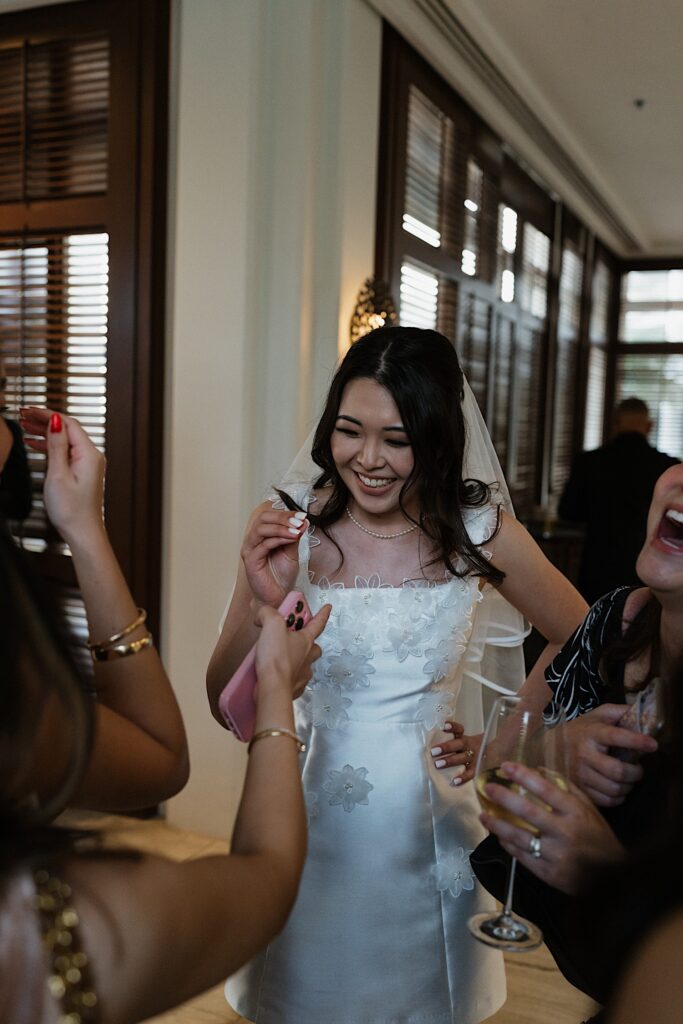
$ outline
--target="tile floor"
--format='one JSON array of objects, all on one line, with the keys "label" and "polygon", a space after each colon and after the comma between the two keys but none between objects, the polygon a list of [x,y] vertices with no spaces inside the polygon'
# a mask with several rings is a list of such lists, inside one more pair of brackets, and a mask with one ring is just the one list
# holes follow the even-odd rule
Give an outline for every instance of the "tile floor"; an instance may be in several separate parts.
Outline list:
[{"label": "tile floor", "polygon": [[[588,998],[569,985],[558,972],[547,950],[543,947],[536,952],[507,955],[508,998],[504,1007],[488,1020],[486,1024],[578,1024],[591,1015],[592,1003]],[[82,827],[107,829],[107,845],[129,847],[162,854],[176,860],[183,860],[227,851],[227,842],[170,827],[160,820],[144,821],[122,817],[80,813],[65,815],[69,821]],[[149,1020],[146,1024],[239,1024],[243,1019],[230,1010],[223,997],[221,985],[174,1010]]]}]

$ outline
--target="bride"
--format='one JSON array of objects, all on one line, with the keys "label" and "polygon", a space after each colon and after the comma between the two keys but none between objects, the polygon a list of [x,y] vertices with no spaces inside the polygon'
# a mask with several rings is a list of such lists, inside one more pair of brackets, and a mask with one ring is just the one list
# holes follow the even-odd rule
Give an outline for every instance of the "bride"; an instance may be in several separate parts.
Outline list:
[{"label": "bride", "polygon": [[[277,605],[293,586],[304,591],[313,611],[329,601],[333,608],[311,684],[296,704],[297,729],[308,748],[301,765],[309,818],[309,852],[297,904],[283,932],[268,949],[227,982],[227,997],[239,1014],[262,1024],[452,1024],[474,1024],[495,1012],[505,996],[502,957],[469,937],[465,919],[491,905],[469,868],[469,853],[484,835],[469,777],[482,722],[482,685],[507,692],[523,682],[521,647],[527,618],[549,641],[525,685],[545,704],[548,693],[542,670],[583,617],[587,606],[567,580],[547,560],[514,516],[499,464],[451,344],[437,332],[395,326],[371,332],[350,349],[334,377],[311,447],[298,459],[274,498],[254,510],[245,533],[237,582],[223,630],[208,669],[207,686],[214,715],[222,687],[254,640],[254,605]],[[457,752],[441,759],[439,743],[450,739]]]}]

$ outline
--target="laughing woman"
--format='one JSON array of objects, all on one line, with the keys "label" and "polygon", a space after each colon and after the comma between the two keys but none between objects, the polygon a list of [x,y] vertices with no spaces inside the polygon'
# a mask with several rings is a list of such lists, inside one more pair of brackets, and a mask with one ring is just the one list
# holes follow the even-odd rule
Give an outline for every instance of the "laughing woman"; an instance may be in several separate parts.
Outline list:
[{"label": "laughing woman", "polygon": [[283,935],[228,983],[227,996],[241,1015],[263,1024],[376,1024],[380,1022],[470,1024],[492,1015],[504,998],[503,958],[468,937],[465,919],[490,905],[469,869],[468,854],[483,836],[472,786],[460,784],[474,753],[460,737],[457,756],[436,762],[430,751],[449,737],[443,727],[457,719],[468,737],[482,732],[482,684],[506,691],[522,682],[523,615],[550,641],[545,657],[526,685],[548,699],[541,669],[580,621],[587,607],[572,587],[549,563],[513,515],[500,467],[451,343],[437,332],[391,327],[370,333],[350,349],[335,376],[315,435],[272,501],[257,507],[246,529],[236,589],[206,680],[214,714],[221,687],[253,641],[253,603],[277,606],[292,586],[304,591],[313,609],[328,601],[334,606],[311,685],[296,705],[297,727],[308,747],[302,767],[309,814],[309,853],[297,904]]},{"label": "laughing woman", "polygon": [[[522,765],[505,766],[507,774],[522,787],[521,794],[492,785],[489,796],[538,829],[535,843],[530,843],[528,831],[484,813],[481,821],[520,864],[515,884],[516,910],[542,926],[546,942],[568,981],[602,1003],[608,996],[624,951],[649,919],[665,914],[676,891],[666,857],[655,863],[653,837],[680,829],[682,747],[683,621],[683,464],[669,468],[657,481],[648,515],[646,541],[635,566],[645,588],[621,587],[600,599],[545,673],[555,699],[571,716],[565,728],[569,738],[571,779],[577,788],[565,793]],[[661,680],[666,724],[658,740],[620,726],[626,703],[655,679]],[[596,887],[588,921],[575,916],[577,892],[599,865],[619,862],[628,853],[650,856],[649,866],[638,882],[618,890],[614,868]],[[497,843],[489,837],[472,857],[479,877],[494,893],[502,891],[504,868]],[[533,805],[522,793],[536,794]]]}]

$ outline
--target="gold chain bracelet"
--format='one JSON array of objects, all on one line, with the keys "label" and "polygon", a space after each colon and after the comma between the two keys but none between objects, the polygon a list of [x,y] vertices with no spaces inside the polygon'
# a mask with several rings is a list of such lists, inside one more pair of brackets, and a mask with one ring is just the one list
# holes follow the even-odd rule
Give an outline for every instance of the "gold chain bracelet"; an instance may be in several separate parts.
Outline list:
[{"label": "gold chain bracelet", "polygon": [[130,642],[126,644],[117,645],[103,649],[94,649],[90,651],[93,661],[98,662],[105,662],[134,655],[144,650],[153,646],[153,638],[151,633],[147,633],[144,637]]},{"label": "gold chain bracelet", "polygon": [[306,745],[295,732],[285,728],[279,727],[266,729],[260,731],[254,735],[249,743],[247,750],[249,754],[253,746],[260,739],[272,737],[285,736],[291,739],[295,742],[300,753],[306,752]]},{"label": "gold chain bracelet", "polygon": [[86,646],[91,652],[107,649],[128,635],[145,622],[147,617],[147,611],[142,608],[138,608],[136,618],[128,625],[123,629],[105,640],[97,642],[87,642]]}]

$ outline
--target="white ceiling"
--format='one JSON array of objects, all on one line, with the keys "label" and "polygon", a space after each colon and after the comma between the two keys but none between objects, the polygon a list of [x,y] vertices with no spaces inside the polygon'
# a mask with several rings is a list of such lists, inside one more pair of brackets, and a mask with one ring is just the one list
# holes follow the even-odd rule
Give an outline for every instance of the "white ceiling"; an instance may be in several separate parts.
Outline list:
[{"label": "white ceiling", "polygon": [[[683,63],[680,56],[683,37],[683,0],[406,0],[365,0],[410,40],[512,147],[620,255],[683,256]],[[36,5],[37,0],[0,0],[0,12]],[[634,106],[634,99],[646,100],[640,110]]]},{"label": "white ceiling", "polygon": [[[643,253],[650,255],[683,255],[683,68],[680,56],[683,37],[683,2],[677,0],[505,0],[445,0],[448,6],[482,49],[589,178],[605,204],[633,235]],[[641,109],[634,106],[634,99],[646,100]]]},{"label": "white ceiling", "polygon": [[[683,205],[680,192],[683,175],[683,79],[680,49],[683,38],[683,0],[508,0],[364,0],[399,31],[508,144],[520,159],[619,255],[683,257]],[[634,106],[634,99],[646,100],[641,109]]]}]

